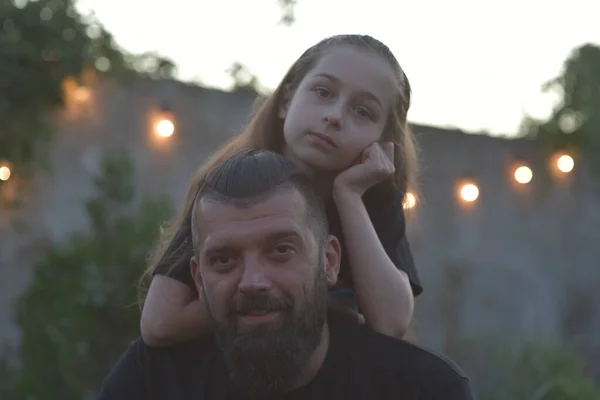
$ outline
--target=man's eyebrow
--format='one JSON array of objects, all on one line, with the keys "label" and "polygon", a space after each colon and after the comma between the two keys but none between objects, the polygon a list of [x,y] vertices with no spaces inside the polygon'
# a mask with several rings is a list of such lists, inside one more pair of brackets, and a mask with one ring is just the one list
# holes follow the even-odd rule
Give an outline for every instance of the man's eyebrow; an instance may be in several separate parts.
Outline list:
[{"label": "man's eyebrow", "polygon": [[[291,239],[298,240],[302,241],[302,237],[300,233],[293,229],[287,229],[285,230],[273,231],[265,236],[261,240],[269,242],[273,242],[286,239]],[[205,246],[202,252],[205,254],[212,254],[223,253],[232,251],[232,246],[228,244],[223,244],[215,243],[217,244]]]},{"label": "man's eyebrow", "polygon": [[296,230],[290,229],[289,230],[285,230],[273,232],[267,235],[266,239],[270,241],[275,241],[285,239],[300,239],[302,238],[300,234]]},{"label": "man's eyebrow", "polygon": [[204,248],[202,252],[203,254],[208,255],[222,253],[224,253],[232,250],[231,246],[225,245],[221,245],[217,244],[217,245],[205,247]]}]

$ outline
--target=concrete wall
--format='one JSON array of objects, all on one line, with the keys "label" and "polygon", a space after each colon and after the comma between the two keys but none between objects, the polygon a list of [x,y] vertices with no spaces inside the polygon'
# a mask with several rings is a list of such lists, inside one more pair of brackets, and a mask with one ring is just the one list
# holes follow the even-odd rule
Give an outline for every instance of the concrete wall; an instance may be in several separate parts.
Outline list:
[{"label": "concrete wall", "polygon": [[[560,182],[545,174],[548,169],[546,160],[533,142],[525,140],[507,140],[416,125],[415,129],[422,151],[422,195],[409,229],[417,264],[423,279],[425,291],[417,301],[416,330],[419,340],[436,347],[449,348],[463,336],[502,332],[508,337],[541,334],[556,338],[576,337],[598,346],[600,334],[600,267],[600,201],[578,159],[574,172]],[[227,93],[170,82],[138,81],[127,87],[104,86],[95,88],[89,103],[58,118],[56,139],[50,151],[52,175],[39,177],[23,215],[33,229],[33,234],[22,235],[13,229],[8,210],[0,215],[0,340],[17,338],[17,333],[10,323],[10,301],[21,293],[28,279],[29,267],[41,240],[61,240],[70,232],[86,228],[81,201],[90,194],[89,176],[97,171],[102,151],[123,145],[128,147],[134,157],[141,190],[147,195],[169,195],[177,205],[182,201],[189,179],[208,154],[245,124],[253,99],[248,95]],[[157,97],[169,101],[176,116],[176,132],[170,139],[156,142],[148,122]],[[464,178],[475,179],[481,192],[478,201],[468,207],[457,200],[456,185]],[[518,160],[526,160],[535,173],[531,185],[517,187],[511,177],[511,169]]]}]

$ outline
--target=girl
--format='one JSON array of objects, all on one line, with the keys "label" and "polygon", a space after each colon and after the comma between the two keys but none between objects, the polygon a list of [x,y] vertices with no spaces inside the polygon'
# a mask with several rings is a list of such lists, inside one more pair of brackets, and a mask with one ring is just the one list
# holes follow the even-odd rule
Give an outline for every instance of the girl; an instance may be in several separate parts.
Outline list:
[{"label": "girl", "polygon": [[328,211],[331,233],[340,239],[343,251],[339,285],[332,293],[341,299],[346,296],[349,306],[360,309],[366,323],[375,331],[402,338],[412,318],[414,299],[422,290],[405,234],[405,223],[402,201],[416,174],[416,152],[413,137],[407,128],[407,113],[410,101],[410,86],[406,76],[388,47],[371,37],[359,35],[341,35],[325,39],[307,50],[292,66],[274,92],[266,98],[243,133],[229,141],[201,167],[192,182],[182,214],[162,235],[162,240],[148,271],[153,277],[144,305],[141,321],[142,336],[148,345],[163,346],[194,338],[211,329],[210,318],[191,276],[189,262],[192,255],[190,216],[194,198],[208,172],[226,157],[244,148],[264,148],[282,153],[314,177],[315,182],[329,201]]}]

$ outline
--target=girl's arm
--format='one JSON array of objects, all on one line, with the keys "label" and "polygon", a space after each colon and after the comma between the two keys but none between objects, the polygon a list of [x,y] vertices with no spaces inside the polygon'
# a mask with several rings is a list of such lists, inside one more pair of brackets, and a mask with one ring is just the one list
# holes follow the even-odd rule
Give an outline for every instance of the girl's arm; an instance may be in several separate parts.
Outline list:
[{"label": "girl's arm", "polygon": [[150,286],[142,312],[140,328],[142,337],[145,343],[155,347],[166,346],[194,339],[211,329],[211,324],[206,305],[200,300],[201,296],[197,296],[187,285],[175,279],[161,275],[155,275],[152,280]]},{"label": "girl's arm", "polygon": [[347,190],[334,190],[334,198],[341,221],[349,263],[360,309],[367,323],[371,328],[380,333],[401,338],[406,332],[412,319],[414,308],[414,297],[407,274],[397,268],[388,256],[379,239],[366,209],[361,195],[355,192]]}]

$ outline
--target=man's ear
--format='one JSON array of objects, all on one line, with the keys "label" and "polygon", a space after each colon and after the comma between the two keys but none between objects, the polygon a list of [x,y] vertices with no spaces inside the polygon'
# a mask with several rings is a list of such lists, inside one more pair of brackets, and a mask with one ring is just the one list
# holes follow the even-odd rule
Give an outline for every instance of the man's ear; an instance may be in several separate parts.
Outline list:
[{"label": "man's ear", "polygon": [[200,294],[203,288],[202,283],[202,278],[200,273],[197,259],[195,255],[190,258],[190,271],[196,287],[198,291]]},{"label": "man's ear", "polygon": [[332,235],[328,235],[324,248],[324,255],[325,261],[324,263],[325,273],[329,287],[333,287],[337,281],[340,269],[341,257],[341,246],[339,241],[336,237]]}]

